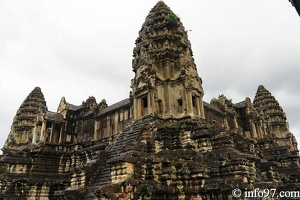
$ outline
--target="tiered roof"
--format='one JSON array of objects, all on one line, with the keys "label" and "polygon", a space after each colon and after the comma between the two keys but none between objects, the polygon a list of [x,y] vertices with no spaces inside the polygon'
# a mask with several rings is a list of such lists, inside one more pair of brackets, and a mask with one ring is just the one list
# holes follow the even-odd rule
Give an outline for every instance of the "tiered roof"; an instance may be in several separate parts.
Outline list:
[{"label": "tiered roof", "polygon": [[[133,61],[133,69],[134,73],[139,68],[146,65],[150,70],[154,70],[154,72],[158,72],[158,68],[169,67],[174,69],[180,71],[180,68],[193,68],[193,70],[197,75],[196,68],[192,54],[191,44],[187,36],[187,32],[184,27],[179,18],[163,1],[159,1],[151,10],[149,14],[148,14],[136,40],[136,46],[133,53],[134,58]],[[155,73],[151,74],[155,76]]]},{"label": "tiered roof", "polygon": [[261,114],[269,120],[272,124],[273,125],[286,125],[286,116],[282,108],[279,104],[278,102],[272,94],[262,85],[261,84],[258,88],[256,95],[253,102],[254,108]]},{"label": "tiered roof", "polygon": [[31,141],[23,141],[19,138],[25,137],[23,136],[21,135],[25,135],[26,138],[30,139],[32,134],[32,129],[34,128],[36,121],[37,115],[40,113],[45,113],[47,110],[46,102],[43,94],[40,87],[35,87],[22,103],[20,107],[17,111],[16,115],[13,121],[12,128],[10,133],[8,139],[5,144],[5,147],[21,144],[24,143],[29,142]]}]

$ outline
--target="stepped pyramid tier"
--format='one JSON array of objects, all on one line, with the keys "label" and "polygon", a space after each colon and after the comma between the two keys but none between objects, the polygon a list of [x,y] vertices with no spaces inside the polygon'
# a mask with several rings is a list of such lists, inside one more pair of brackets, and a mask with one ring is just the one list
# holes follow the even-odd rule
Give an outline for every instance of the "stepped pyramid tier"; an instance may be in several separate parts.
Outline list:
[{"label": "stepped pyramid tier", "polygon": [[264,124],[266,136],[270,138],[276,138],[277,146],[290,146],[291,149],[294,149],[297,144],[295,137],[290,133],[286,115],[279,103],[271,93],[262,85],[260,85],[257,90],[253,103],[253,106],[259,114]]},{"label": "stepped pyramid tier", "polygon": [[281,129],[281,131],[285,131],[288,130],[288,125],[286,120],[287,120],[286,116],[278,102],[275,98],[264,86],[260,85],[255,96],[253,103],[254,108],[260,113],[263,117],[268,118],[269,124],[270,122],[271,127],[277,127]]},{"label": "stepped pyramid tier", "polygon": [[236,187],[241,191],[241,199],[246,199],[254,193],[256,187],[261,192],[268,188],[276,189],[277,195],[281,191],[300,191],[300,158],[295,137],[290,133],[284,112],[274,97],[263,86],[259,86],[253,103],[248,96],[242,102],[234,103],[223,94],[207,103],[202,100],[203,92],[201,80],[198,75],[185,29],[180,20],[163,1],[159,1],[150,12],[145,21],[139,34],[134,51],[133,66],[135,76],[131,83],[132,90],[128,98],[108,106],[104,98],[99,104],[92,95],[79,105],[69,104],[63,96],[56,112],[48,111],[40,88],[35,88],[26,99],[18,111],[12,126],[12,130],[4,147],[4,155],[0,155],[0,199],[55,199],[59,200],[74,199],[150,199],[155,200],[168,199],[172,200],[187,199],[238,199],[233,196]]},{"label": "stepped pyramid tier", "polygon": [[132,65],[135,76],[131,83],[132,93],[131,95],[133,99],[135,112],[134,113],[134,118],[138,118],[145,115],[154,113],[166,118],[171,117],[195,116],[204,117],[203,105],[202,98],[204,93],[202,87],[202,82],[197,73],[196,65],[192,56],[192,52],[191,45],[188,39],[187,32],[181,22],[180,18],[173,13],[170,9],[163,1],[159,1],[152,9],[146,19],[139,33],[133,53],[133,57]]},{"label": "stepped pyramid tier", "polygon": [[14,118],[10,133],[4,145],[4,149],[12,149],[19,150],[31,143],[35,140],[34,133],[36,132],[35,127],[36,123],[39,119],[38,116],[44,113],[46,113],[47,109],[46,102],[43,94],[40,87],[35,87],[30,93],[23,102],[20,107],[17,111],[16,115]]}]

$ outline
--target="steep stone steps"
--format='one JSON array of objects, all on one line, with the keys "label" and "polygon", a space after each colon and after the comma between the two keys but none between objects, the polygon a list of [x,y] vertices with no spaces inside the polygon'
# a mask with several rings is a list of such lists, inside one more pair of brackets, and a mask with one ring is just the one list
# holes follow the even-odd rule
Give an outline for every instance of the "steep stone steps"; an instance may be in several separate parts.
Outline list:
[{"label": "steep stone steps", "polygon": [[135,142],[139,133],[142,128],[143,124],[141,120],[134,122],[131,127],[126,129],[121,133],[120,134],[116,141],[113,145],[111,149],[108,153],[107,159],[109,160],[117,157],[122,153],[124,148],[126,144],[129,144]]},{"label": "steep stone steps", "polygon": [[106,155],[106,163],[101,166],[99,166],[98,171],[95,175],[91,182],[92,182],[88,190],[83,197],[83,199],[90,199],[92,198],[88,195],[91,194],[96,188],[97,187],[102,186],[111,182],[111,176],[110,163],[113,159],[117,159],[119,155],[123,152],[123,150],[126,145],[127,144],[135,142],[143,126],[143,124],[142,120],[140,120],[132,122],[131,126],[127,126],[127,128],[117,136],[116,141],[111,143],[107,148]]}]

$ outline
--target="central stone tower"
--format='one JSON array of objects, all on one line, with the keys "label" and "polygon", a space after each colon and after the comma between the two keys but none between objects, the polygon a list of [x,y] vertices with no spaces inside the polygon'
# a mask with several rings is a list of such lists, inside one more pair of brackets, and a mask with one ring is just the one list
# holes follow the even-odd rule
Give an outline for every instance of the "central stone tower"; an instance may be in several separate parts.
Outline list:
[{"label": "central stone tower", "polygon": [[187,36],[187,32],[179,19],[163,1],[159,1],[152,9],[146,19],[139,33],[133,53],[133,61],[132,65],[135,76],[131,83],[132,92],[131,96],[133,100],[134,120],[145,115],[155,114],[163,118],[199,117],[204,118],[204,112],[202,99],[203,95],[202,81],[198,75],[192,52],[190,43]]}]

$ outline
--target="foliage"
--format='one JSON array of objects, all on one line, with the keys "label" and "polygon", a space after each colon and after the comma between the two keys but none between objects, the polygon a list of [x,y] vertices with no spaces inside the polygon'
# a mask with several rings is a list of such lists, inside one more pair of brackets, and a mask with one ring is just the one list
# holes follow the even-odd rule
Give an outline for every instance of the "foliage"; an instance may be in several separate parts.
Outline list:
[{"label": "foliage", "polygon": [[174,28],[178,26],[178,24],[179,18],[174,14],[169,14],[165,17],[165,21],[167,25],[167,26],[171,27],[175,27]]}]

